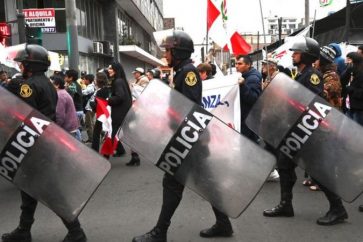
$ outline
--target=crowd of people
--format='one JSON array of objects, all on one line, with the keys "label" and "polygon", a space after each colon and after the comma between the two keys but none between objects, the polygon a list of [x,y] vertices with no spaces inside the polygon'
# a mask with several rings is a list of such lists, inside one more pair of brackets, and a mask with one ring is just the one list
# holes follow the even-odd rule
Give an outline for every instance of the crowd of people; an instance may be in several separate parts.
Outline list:
[{"label": "crowd of people", "polygon": [[[71,69],[64,72],[56,72],[48,79],[44,73],[50,64],[47,56],[47,52],[43,47],[35,45],[27,45],[23,53],[19,53],[16,59],[20,64],[21,76],[8,77],[6,72],[0,72],[0,84],[51,119],[81,142],[90,143],[92,148],[99,153],[103,135],[101,122],[96,119],[95,114],[99,100],[105,100],[111,108],[112,130],[112,141],[132,104],[148,84],[155,79],[161,79],[161,71],[157,68],[146,71],[141,67],[136,67],[133,72],[134,80],[128,81],[121,63],[113,62],[106,68],[99,69],[95,74],[80,73]],[[283,72],[316,94],[324,98],[332,106],[340,110],[359,124],[363,126],[363,46],[359,46],[357,52],[350,52],[344,59],[339,45],[334,43],[327,46],[320,46],[316,40],[306,37],[292,45],[294,70],[279,65],[277,59],[270,55],[263,63],[261,72],[254,68],[252,58],[247,55],[236,56],[236,70],[241,74],[238,80],[240,95],[241,121],[241,134],[257,143],[262,140],[246,126],[245,121],[253,105],[274,80],[277,73]],[[175,31],[163,41],[161,48],[165,48],[165,58],[174,71],[172,87],[196,104],[201,106],[202,94],[202,81],[213,78],[216,71],[214,64],[203,63],[195,67],[190,57],[194,50],[193,42],[189,35],[182,31]],[[182,199],[184,185],[180,183],[171,175],[165,173],[163,181],[163,200],[159,217],[155,226],[150,232],[133,238],[132,242],[167,242],[167,232],[175,211]],[[294,213],[292,202],[294,185],[297,179],[295,172],[296,164],[267,144],[266,148],[277,157],[277,167],[271,174],[272,178],[280,177],[281,198],[279,204],[273,208],[263,211],[263,215],[269,217],[293,217]],[[13,231],[2,236],[2,242],[19,241],[31,242],[31,227],[33,223],[37,201],[28,194],[21,191],[22,204],[19,226]],[[324,193],[330,205],[328,212],[316,221],[320,225],[332,225],[343,222],[349,217],[340,198],[315,179],[311,178],[303,184],[314,185]],[[217,221],[211,227],[200,231],[200,237],[229,237],[233,235],[232,225],[227,215],[212,206]],[[78,219],[71,223],[62,219],[69,232],[63,242],[83,242],[87,239]],[[126,151],[118,140],[117,147],[112,154],[104,154],[106,158],[122,155]],[[140,166],[140,156],[131,150],[131,160],[125,165],[132,166]],[[85,129],[87,136],[83,137],[81,129]],[[28,95],[21,95],[26,87]],[[26,53],[37,53],[31,56]],[[361,205],[358,210],[363,211]]]}]

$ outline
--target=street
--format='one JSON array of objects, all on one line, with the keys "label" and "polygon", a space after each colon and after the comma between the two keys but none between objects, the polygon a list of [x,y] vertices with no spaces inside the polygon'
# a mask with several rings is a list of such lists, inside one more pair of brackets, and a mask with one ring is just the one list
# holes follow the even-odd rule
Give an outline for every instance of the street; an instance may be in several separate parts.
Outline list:
[{"label": "street", "polygon": [[[298,181],[294,189],[294,200],[295,218],[267,218],[262,216],[262,211],[276,205],[279,200],[279,183],[266,183],[254,201],[240,217],[232,220],[234,231],[234,237],[223,239],[204,239],[199,236],[199,231],[212,225],[215,221],[211,207],[206,201],[187,188],[184,193],[184,197],[172,221],[168,235],[168,241],[172,242],[201,241],[224,241],[228,242],[241,241],[307,241],[311,242],[326,241],[332,242],[351,241],[363,241],[362,225],[363,221],[363,213],[358,212],[358,205],[363,203],[363,197],[351,204],[344,203],[350,217],[345,223],[328,227],[318,226],[315,222],[317,218],[325,214],[328,208],[327,202],[322,192],[313,192],[301,185],[303,178],[303,171],[298,168]],[[140,167],[128,167],[124,164],[129,160],[130,155],[111,159],[112,167],[111,171],[79,217],[89,242],[101,242],[131,241],[133,236],[142,234],[152,229],[157,220],[161,206],[162,192],[162,178],[163,172],[149,163],[142,162]],[[46,242],[61,241],[66,234],[66,230],[61,221],[56,215],[43,205],[39,205],[32,231],[33,242]],[[1,212],[0,233],[9,232],[17,226],[20,209],[20,194],[14,186],[4,179],[0,179],[0,206]]]}]

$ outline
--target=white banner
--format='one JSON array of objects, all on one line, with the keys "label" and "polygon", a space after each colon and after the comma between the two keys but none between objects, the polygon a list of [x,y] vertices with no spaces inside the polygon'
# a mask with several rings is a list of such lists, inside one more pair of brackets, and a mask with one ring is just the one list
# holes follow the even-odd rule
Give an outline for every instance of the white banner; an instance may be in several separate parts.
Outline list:
[{"label": "white banner", "polygon": [[203,96],[202,100],[203,108],[210,112],[217,117],[227,124],[231,127],[240,132],[240,100],[238,80],[238,74],[220,77],[203,81]]}]

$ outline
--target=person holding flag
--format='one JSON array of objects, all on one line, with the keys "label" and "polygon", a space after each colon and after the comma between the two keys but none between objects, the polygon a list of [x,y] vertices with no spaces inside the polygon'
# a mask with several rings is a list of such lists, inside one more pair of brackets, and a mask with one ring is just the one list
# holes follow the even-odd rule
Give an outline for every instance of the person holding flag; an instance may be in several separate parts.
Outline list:
[{"label": "person holding flag", "polygon": [[[106,108],[101,108],[102,102],[102,100],[104,100],[107,107],[107,101],[106,101],[109,97],[109,89],[107,86],[108,79],[107,76],[104,72],[98,72],[96,75],[96,90],[94,94],[94,96],[90,102],[90,105],[92,109],[96,114],[96,120],[93,131],[92,144],[92,149],[96,151],[97,152],[99,152],[100,141],[100,137],[102,132],[102,128],[104,119],[102,119],[102,115],[105,115],[103,111]],[[101,100],[101,102],[99,101],[97,100]]]},{"label": "person holding flag", "polygon": [[110,155],[113,155],[114,151],[117,146],[118,140],[116,140],[116,134],[122,123],[126,115],[132,104],[132,97],[130,88],[128,83],[126,77],[124,70],[122,66],[119,62],[114,62],[108,67],[108,71],[111,81],[110,92],[110,96],[107,101],[107,104],[111,107],[111,111],[112,129],[111,136],[106,137],[105,143],[101,151],[106,149],[105,145],[109,146],[108,153],[104,152],[103,154],[107,157]]}]

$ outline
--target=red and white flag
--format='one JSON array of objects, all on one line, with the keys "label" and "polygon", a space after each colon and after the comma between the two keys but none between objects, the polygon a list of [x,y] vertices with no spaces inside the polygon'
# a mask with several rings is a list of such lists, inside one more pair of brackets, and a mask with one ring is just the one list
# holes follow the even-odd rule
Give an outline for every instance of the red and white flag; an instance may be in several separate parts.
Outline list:
[{"label": "red and white flag", "polygon": [[207,30],[209,35],[213,40],[218,45],[225,50],[231,50],[234,55],[244,54],[243,55],[247,54],[251,51],[251,47],[240,34],[236,31],[231,31],[227,26],[228,15],[227,14],[227,0],[207,0]]},{"label": "red and white flag", "polygon": [[96,119],[101,122],[102,122],[102,130],[107,133],[106,134],[104,141],[101,148],[100,153],[103,155],[113,155],[116,149],[118,141],[117,137],[116,135],[113,141],[112,138],[112,127],[111,112],[111,108],[108,104],[107,100],[106,100],[96,97],[97,102],[96,111]]}]

